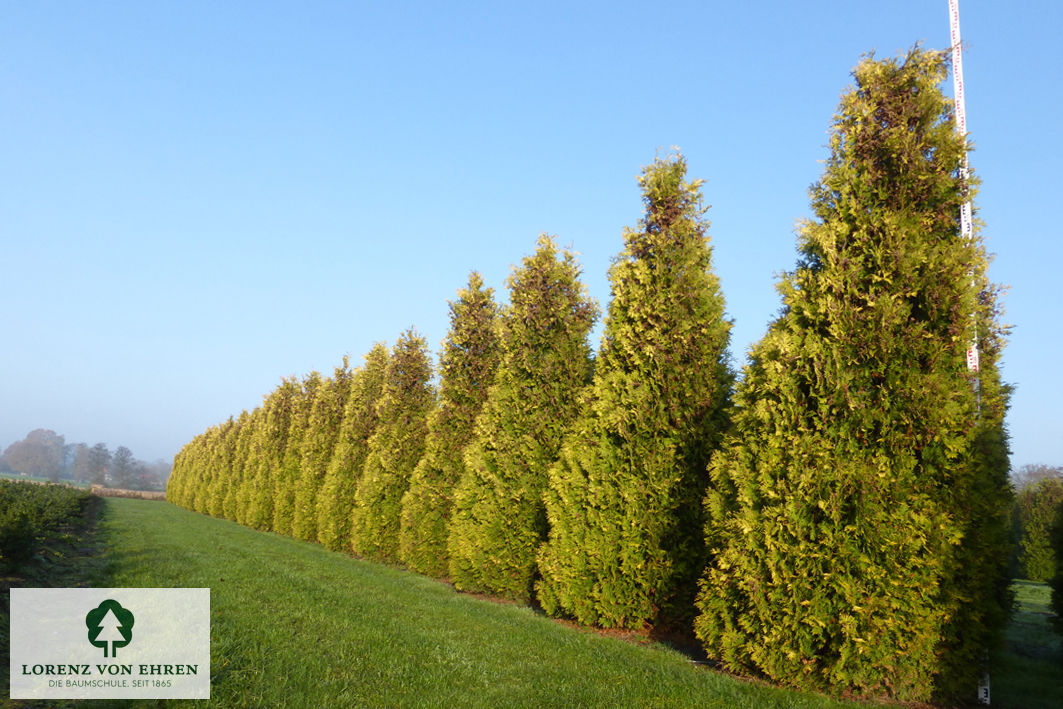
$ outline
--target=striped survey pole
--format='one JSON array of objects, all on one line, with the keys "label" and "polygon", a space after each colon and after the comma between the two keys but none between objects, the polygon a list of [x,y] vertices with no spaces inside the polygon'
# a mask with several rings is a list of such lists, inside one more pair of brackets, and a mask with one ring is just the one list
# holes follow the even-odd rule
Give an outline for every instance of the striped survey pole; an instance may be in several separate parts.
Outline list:
[{"label": "striped survey pole", "polygon": [[[967,132],[962,57],[962,46],[960,30],[958,0],[949,0],[950,36],[952,56],[956,129],[960,136],[966,139]],[[973,337],[967,351],[966,361],[976,396],[976,416],[980,416],[980,398],[979,355],[977,321],[975,321]],[[988,649],[983,658],[982,674],[977,691],[978,703],[985,705],[990,705],[990,678],[988,666]],[[963,203],[961,209],[961,235],[968,241],[973,241],[972,209],[969,197]],[[966,151],[960,171],[961,179],[966,189],[969,178],[969,167]],[[971,318],[977,318],[976,312]]]},{"label": "striped survey pole", "polygon": [[[961,137],[966,137],[967,133],[965,106],[965,95],[962,60],[962,46],[960,30],[958,0],[949,0],[950,36],[952,54],[955,114],[955,120],[957,131]],[[980,397],[978,333],[976,324],[973,338],[968,348],[966,360],[968,371],[972,373],[972,379],[977,401],[977,406],[980,414]],[[972,209],[970,200],[966,198],[961,208],[961,233],[964,239],[969,241],[973,239]],[[960,169],[960,176],[966,188],[969,178],[969,169],[967,157],[965,152],[963,164]]]}]

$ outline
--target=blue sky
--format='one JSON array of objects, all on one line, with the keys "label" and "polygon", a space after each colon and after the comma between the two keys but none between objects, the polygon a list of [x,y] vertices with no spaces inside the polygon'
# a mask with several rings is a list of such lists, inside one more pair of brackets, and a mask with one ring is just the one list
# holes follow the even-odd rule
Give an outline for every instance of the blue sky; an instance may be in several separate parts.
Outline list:
[{"label": "blue sky", "polygon": [[[647,3],[25,2],[1,0],[0,13],[0,447],[37,428],[52,428],[72,441],[128,446],[141,459],[170,458],[189,438],[258,403],[285,376],[332,370],[348,352],[359,362],[375,341],[391,341],[412,324],[437,348],[448,326],[447,302],[475,268],[504,297],[504,278],[544,231],[579,252],[589,290],[605,308],[609,295],[606,269],[642,210],[635,175],[656,156],[678,145],[704,186],[717,269],[734,323],[732,350],[739,364],[780,307],[775,275],[795,264],[794,222],[809,215],[808,186],[820,176],[831,117],[861,55],[892,56],[918,42],[941,49],[949,44],[947,0],[872,2]],[[960,0],[972,165],[984,182],[977,204],[996,282],[1008,284],[1005,320],[1015,327],[1004,357],[1004,375],[1016,388],[1009,417],[1014,464],[1063,464],[1063,388],[1060,324],[1059,170],[1063,4],[1045,1],[1018,4]]]}]

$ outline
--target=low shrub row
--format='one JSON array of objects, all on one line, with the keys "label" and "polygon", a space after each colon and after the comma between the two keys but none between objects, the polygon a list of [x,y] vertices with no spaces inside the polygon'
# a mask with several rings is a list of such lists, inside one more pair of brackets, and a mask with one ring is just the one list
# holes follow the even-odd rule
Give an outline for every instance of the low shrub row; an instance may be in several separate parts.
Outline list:
[{"label": "low shrub row", "polygon": [[0,564],[10,570],[16,569],[33,558],[38,549],[41,536],[56,529],[80,515],[91,496],[88,491],[60,485],[28,483],[0,479]]}]

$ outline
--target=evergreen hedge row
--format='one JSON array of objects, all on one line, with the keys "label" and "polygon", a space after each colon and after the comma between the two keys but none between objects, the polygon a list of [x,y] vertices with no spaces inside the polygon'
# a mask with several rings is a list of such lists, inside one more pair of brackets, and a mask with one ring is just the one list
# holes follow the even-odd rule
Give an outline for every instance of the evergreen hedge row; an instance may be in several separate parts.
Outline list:
[{"label": "evergreen hedge row", "polygon": [[[451,326],[440,357],[437,393],[425,341],[410,330],[390,350],[377,344],[361,368],[283,380],[258,409],[204,431],[176,455],[167,498],[189,508],[447,578],[458,587],[540,604],[547,612],[601,627],[692,629],[710,656],[731,670],[799,687],[908,701],[972,701],[988,648],[998,642],[1007,616],[1010,490],[1004,417],[1009,393],[998,367],[1005,334],[981,239],[960,234],[959,211],[978,185],[963,169],[968,145],[953,129],[951,104],[939,88],[947,70],[945,54],[915,48],[902,58],[861,62],[834,118],[826,169],[812,191],[813,219],[799,227],[799,262],[778,284],[784,306],[736,381],[727,354],[730,325],[712,262],[699,180],[688,180],[682,156],[660,158],[640,176],[645,212],[610,271],[612,295],[597,361],[586,339],[599,311],[586,293],[574,255],[544,236],[508,279],[509,305],[499,309],[475,272],[451,308]],[[978,343],[980,371],[967,371],[967,349]]]}]

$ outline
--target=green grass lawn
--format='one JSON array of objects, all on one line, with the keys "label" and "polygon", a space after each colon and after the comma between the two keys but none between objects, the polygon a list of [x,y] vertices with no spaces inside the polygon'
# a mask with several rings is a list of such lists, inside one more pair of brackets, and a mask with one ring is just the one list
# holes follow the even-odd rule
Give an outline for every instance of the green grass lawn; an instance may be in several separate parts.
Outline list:
[{"label": "green grass lawn", "polygon": [[1048,621],[1052,615],[1050,607],[1051,588],[1045,583],[1018,580],[1012,585],[1016,593],[1017,608],[1007,632],[1007,648],[993,656],[992,705],[1013,709],[1055,709],[1063,706],[1063,650],[1060,636],[1054,633]]},{"label": "green grass lawn", "polygon": [[641,645],[561,625],[525,607],[501,604],[457,593],[449,586],[403,570],[362,562],[309,543],[255,531],[165,504],[129,499],[107,499],[102,531],[107,547],[109,586],[211,587],[212,705],[242,707],[414,706],[433,707],[828,707],[855,705],[737,680],[693,664],[686,656],[660,645]]},{"label": "green grass lawn", "polygon": [[[39,569],[21,585],[84,585],[130,587],[210,587],[212,616],[212,702],[139,702],[142,706],[303,707],[403,706],[424,707],[819,707],[864,706],[739,680],[693,664],[687,656],[662,645],[630,642],[557,623],[525,607],[498,603],[457,593],[449,586],[403,570],[364,562],[283,536],[265,534],[159,502],[107,498],[101,526],[75,547],[105,549],[91,561],[74,554],[75,568]],[[1048,586],[1017,581],[1020,609],[1009,631],[1009,647],[993,660],[993,705],[1007,707],[1063,707],[1061,644],[1047,627]],[[9,702],[5,706],[63,706]],[[106,702],[88,702],[76,706],[111,706]],[[50,583],[39,575],[61,573]]]}]

